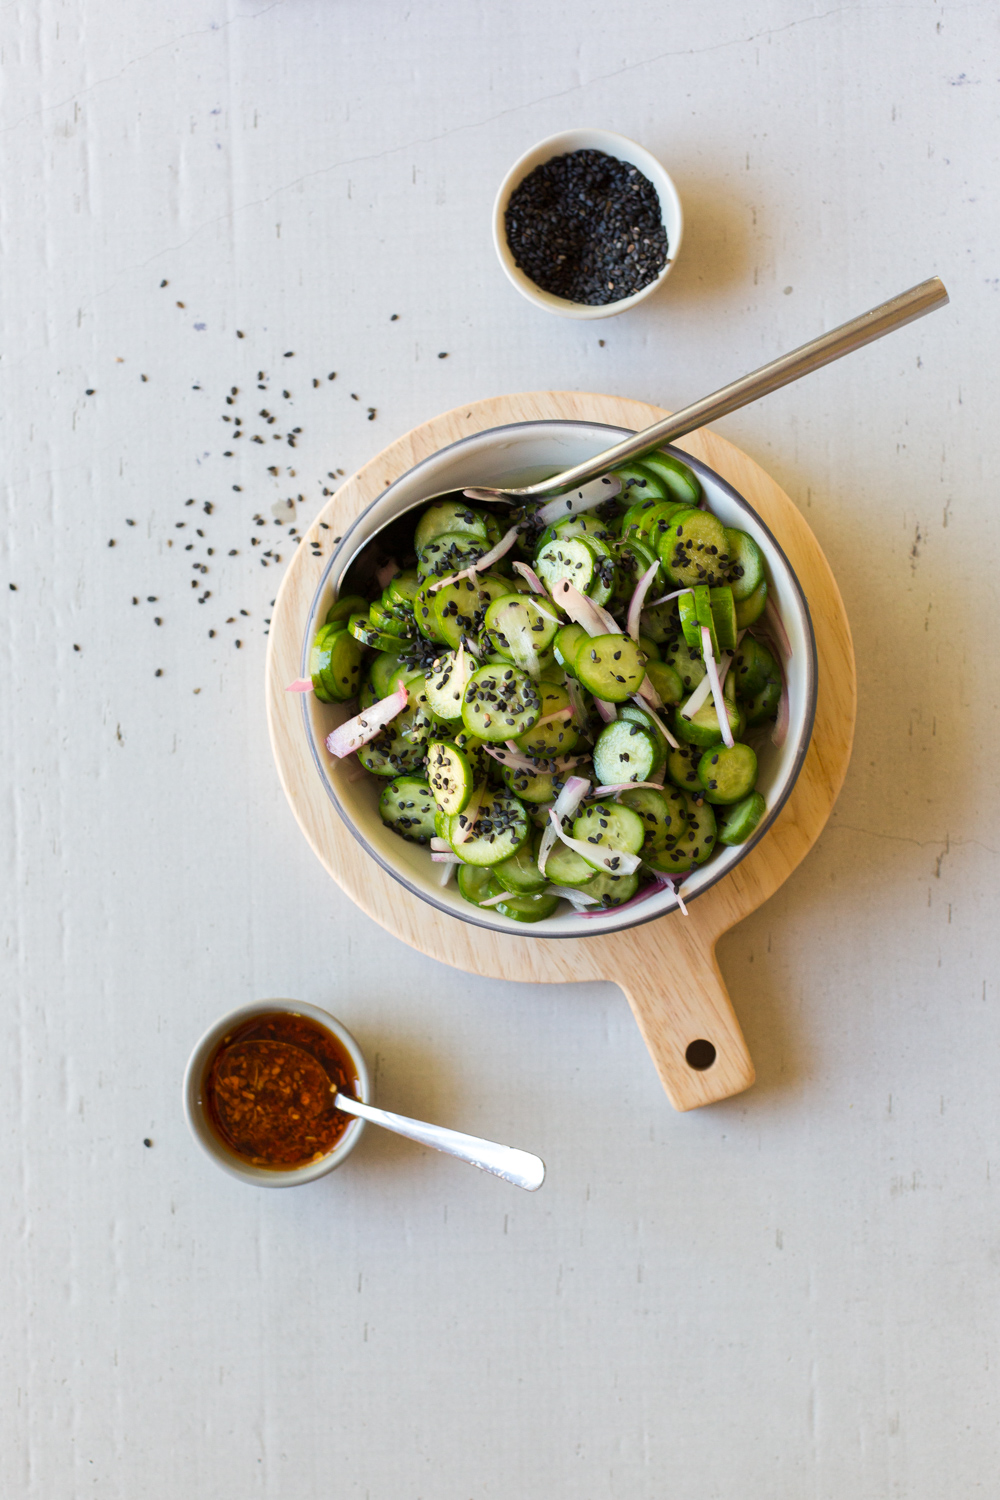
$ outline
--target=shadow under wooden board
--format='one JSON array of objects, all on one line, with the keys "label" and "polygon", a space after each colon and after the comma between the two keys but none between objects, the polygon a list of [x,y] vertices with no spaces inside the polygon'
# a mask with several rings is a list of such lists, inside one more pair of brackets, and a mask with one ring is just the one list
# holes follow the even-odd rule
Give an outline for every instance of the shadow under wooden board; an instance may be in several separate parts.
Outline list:
[{"label": "shadow under wooden board", "polygon": [[[296,818],[320,861],[358,906],[395,936],[435,959],[483,976],[535,983],[607,980],[624,990],[669,1099],[678,1110],[695,1108],[738,1093],[753,1084],[753,1065],[714,956],[718,937],[763,903],[799,865],[826,823],[849,763],[856,709],[855,665],[849,627],[836,583],[818,543],[791,500],[753,460],[710,430],[694,432],[677,445],[708,464],[748,500],[777,537],[797,575],[811,609],[818,655],[818,701],[811,746],[795,787],[773,828],[735,869],[691,904],[688,918],[677,911],[621,933],[557,940],[492,933],[432,909],[385,873],[354,839],[331,804],[311,758],[297,695],[284,690],[299,675],[302,641],[312,600],[330,551],[330,542],[390,483],[426,456],[470,434],[517,421],[560,419],[595,421],[638,431],[667,415],[659,408],[619,398],[582,393],[538,392],[482,400],[437,417],[397,440],[345,482],[316,518],[288,569],[273,610],[267,664],[267,709],[272,746],[281,780]],[[315,557],[309,543],[320,542],[322,555]]]}]

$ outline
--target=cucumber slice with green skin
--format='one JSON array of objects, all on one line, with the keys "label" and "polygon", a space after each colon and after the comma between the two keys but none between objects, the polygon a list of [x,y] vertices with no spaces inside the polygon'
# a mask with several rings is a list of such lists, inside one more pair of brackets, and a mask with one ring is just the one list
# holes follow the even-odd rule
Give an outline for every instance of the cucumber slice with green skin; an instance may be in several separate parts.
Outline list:
[{"label": "cucumber slice with green skin", "polygon": [[547,528],[542,533],[535,548],[536,554],[552,540],[567,539],[573,537],[594,538],[609,545],[616,539],[612,529],[593,512],[589,512],[575,516],[569,516]]},{"label": "cucumber slice with green skin", "polygon": [[424,510],[415,528],[413,540],[414,551],[420,553],[439,537],[446,535],[467,535],[486,541],[488,536],[486,520],[483,513],[460,501],[438,501]]},{"label": "cucumber slice with green skin", "polygon": [[647,658],[647,671],[649,661],[661,661],[661,654],[659,644],[650,637],[640,633],[638,640],[639,651]]},{"label": "cucumber slice with green skin", "polygon": [[443,839],[447,839],[448,831],[450,824],[450,815],[443,813],[440,808],[436,808],[434,819],[434,828],[435,836]]},{"label": "cucumber slice with green skin", "polygon": [[420,590],[420,581],[416,569],[406,569],[390,580],[383,591],[383,599],[387,607],[407,607],[412,610],[417,596]]},{"label": "cucumber slice with green skin", "polygon": [[597,579],[598,555],[589,538],[576,537],[558,538],[548,543],[538,551],[535,562],[536,572],[551,594],[558,582],[568,581],[582,593],[587,594]]},{"label": "cucumber slice with green skin", "polygon": [[556,662],[566,671],[575,676],[574,663],[576,654],[582,644],[589,639],[588,633],[579,624],[571,623],[561,627],[557,632],[552,645]]},{"label": "cucumber slice with green skin", "polygon": [[456,743],[446,740],[429,740],[426,753],[429,789],[438,808],[450,815],[462,812],[468,804],[474,788],[474,773],[469,759]]},{"label": "cucumber slice with green skin", "polygon": [[657,753],[657,759],[653,769],[655,774],[664,765],[669,745],[658,724],[651,715],[633,703],[620,705],[618,712],[618,721],[635,723],[645,730],[653,739]]},{"label": "cucumber slice with green skin", "polygon": [[552,883],[573,888],[586,886],[594,877],[594,868],[574,850],[557,840],[550,851],[546,861],[545,876]]},{"label": "cucumber slice with green skin", "polygon": [[[528,756],[545,759],[553,759],[569,753],[574,749],[579,739],[579,730],[572,718],[563,717],[538,724],[516,739],[517,746]],[[550,715],[564,711],[570,707],[569,694],[562,685],[550,682],[539,682],[537,686],[541,699],[540,719],[545,719]]]},{"label": "cucumber slice with green skin", "polygon": [[[532,894],[510,894],[500,901],[494,903],[492,909],[511,919],[526,923],[542,921],[554,914],[559,904],[559,898],[546,892]],[[494,879],[491,884],[491,895],[500,893],[503,888],[498,880]]]},{"label": "cucumber slice with green skin", "polygon": [[[709,748],[721,743],[722,737],[714,701],[711,695],[690,719],[676,707],[673,716],[675,735],[688,744]],[[727,715],[734,740],[740,737],[744,727],[744,717],[740,708],[725,698]]]},{"label": "cucumber slice with green skin", "polygon": [[724,845],[732,846],[744,843],[757,828],[766,811],[765,799],[759,792],[753,792],[743,800],[731,807],[719,824],[718,842]]},{"label": "cucumber slice with green skin", "polygon": [[711,855],[714,849],[717,837],[717,823],[713,807],[703,797],[686,794],[688,818],[687,830],[680,841],[679,846],[689,852],[696,865],[703,864]]},{"label": "cucumber slice with green skin", "polygon": [[362,710],[373,705],[376,702],[378,697],[369,678],[362,682],[358,696],[359,709]]},{"label": "cucumber slice with green skin", "polygon": [[431,720],[420,703],[411,701],[405,709],[372,740],[357,751],[359,762],[374,775],[392,777],[408,773],[423,772],[427,740],[431,729]]},{"label": "cucumber slice with green skin", "polygon": [[497,865],[491,867],[494,878],[500,887],[514,894],[532,894],[542,891],[549,882],[540,872],[532,851],[532,842],[526,842],[516,853]]},{"label": "cucumber slice with green skin", "polygon": [[630,540],[634,538],[659,552],[660,543],[677,515],[687,507],[666,499],[651,505],[647,502],[631,506],[622,519],[622,538]]},{"label": "cucumber slice with green skin", "polygon": [[360,643],[380,651],[393,651],[399,647],[399,638],[375,626],[368,615],[359,614],[350,617],[349,628],[351,635]]},{"label": "cucumber slice with green skin", "polygon": [[521,768],[500,766],[502,782],[523,801],[532,805],[551,804],[557,795],[558,791],[555,778],[551,773],[538,772],[534,773]]},{"label": "cucumber slice with green skin", "polygon": [[710,606],[715,635],[721,650],[735,650],[738,631],[732,589],[726,585],[710,589]]},{"label": "cucumber slice with green skin", "polygon": [[701,785],[698,773],[698,768],[703,752],[699,746],[682,743],[679,749],[671,749],[667,755],[666,773],[672,783],[678,788],[697,791]]},{"label": "cucumber slice with green skin", "polygon": [[575,672],[582,685],[596,697],[612,702],[625,702],[639,689],[646,672],[646,665],[641,657],[636,644],[627,635],[611,633],[590,638],[578,652],[575,662]]},{"label": "cucumber slice with green skin", "polygon": [[501,597],[511,597],[510,584],[496,574],[478,575],[476,580],[460,579],[430,594],[430,626],[433,639],[442,641],[456,650],[463,637],[472,639],[479,635],[484,626],[485,616],[490,604]]},{"label": "cucumber slice with green skin", "polygon": [[427,844],[434,835],[436,807],[428,783],[417,777],[401,776],[392,780],[382,793],[379,802],[379,812],[384,824],[405,839],[420,844]]},{"label": "cucumber slice with green skin", "polygon": [[490,602],[485,615],[485,626],[501,651],[508,653],[515,664],[525,670],[537,669],[539,657],[552,643],[559,628],[558,623],[540,610],[533,600],[533,595],[508,594]]},{"label": "cucumber slice with green skin", "polygon": [[627,610],[636,586],[651,566],[657,566],[657,572],[647,590],[648,597],[655,598],[662,588],[663,576],[658,556],[652,547],[641,541],[630,539],[620,542],[615,551],[616,566],[612,608]]},{"label": "cucumber slice with green skin", "polygon": [[360,687],[363,651],[361,647],[348,630],[328,626],[337,630],[328,643],[328,659],[322,673],[325,688],[334,701],[345,702],[357,696]]},{"label": "cucumber slice with green skin", "polygon": [[493,882],[492,872],[489,868],[464,865],[459,865],[457,873],[458,890],[464,899],[474,905],[479,906],[482,900],[489,896]]},{"label": "cucumber slice with green skin", "polygon": [[746,704],[746,725],[750,728],[755,728],[765,724],[776,717],[782,689],[781,681],[769,680],[758,694]]},{"label": "cucumber slice with green skin", "polygon": [[760,693],[769,680],[780,680],[780,670],[772,655],[763,644],[748,634],[742,641],[727,678],[727,684],[730,678],[734,678],[736,695],[742,701],[750,700]]},{"label": "cucumber slice with green skin", "polygon": [[375,628],[385,633],[401,639],[407,637],[410,633],[407,626],[412,624],[412,615],[409,622],[400,618],[397,614],[391,612],[379,601],[374,601],[369,608],[369,619]]},{"label": "cucumber slice with green skin", "polygon": [[447,836],[454,850],[462,860],[472,865],[493,867],[514,854],[528,841],[531,830],[526,810],[518,798],[507,790],[487,789],[482,796],[470,836],[462,842],[454,843],[455,837],[467,825],[466,813],[460,812],[451,817]]},{"label": "cucumber slice with green skin", "polygon": [[348,595],[336,601],[327,612],[326,619],[327,624],[339,622],[346,626],[351,615],[365,612],[368,608],[368,601],[361,596],[353,595]]},{"label": "cucumber slice with green skin", "polygon": [[599,784],[611,786],[630,781],[647,781],[658,763],[658,748],[653,736],[639,724],[623,718],[607,725],[601,732],[593,751],[594,772]]},{"label": "cucumber slice with green skin", "polygon": [[652,869],[663,874],[684,874],[694,867],[695,861],[691,853],[680,846],[651,848],[644,856],[644,861]]},{"label": "cucumber slice with green skin", "polygon": [[596,898],[602,906],[607,908],[619,906],[629,900],[638,892],[640,880],[638,874],[624,875],[616,875],[601,871],[592,876],[591,880],[579,888],[582,893]]},{"label": "cucumber slice with green skin", "polygon": [[698,775],[709,804],[727,806],[742,801],[754,790],[758,770],[756,754],[750,746],[741,742],[731,747],[721,746],[706,751],[699,762]]},{"label": "cucumber slice with green skin", "polygon": [[707,669],[701,656],[700,645],[697,652],[688,646],[682,638],[677,638],[666,645],[663,650],[663,659],[677,671],[686,696],[706,677]]},{"label": "cucumber slice with green skin", "polygon": [[701,629],[706,627],[710,633],[710,640],[713,659],[718,660],[720,652],[711,606],[710,590],[707,585],[696,585],[691,592],[681,596],[678,601],[679,616],[685,641],[691,650],[703,655]]},{"label": "cucumber slice with green skin", "polygon": [[760,618],[764,611],[768,595],[768,586],[766,580],[762,580],[753,593],[746,598],[735,603],[737,625],[739,629],[745,629],[751,626]]},{"label": "cucumber slice with green skin", "polygon": [[641,461],[643,467],[653,472],[666,487],[669,498],[690,507],[699,506],[702,496],[702,488],[697,476],[687,465],[670,455],[658,450],[645,456]]},{"label": "cucumber slice with green skin", "polygon": [[342,627],[337,624],[327,624],[320,627],[310,647],[309,670],[314,692],[319,701],[326,703],[337,701],[327,684],[325,673],[331,660],[332,643],[338,634],[342,633]]},{"label": "cucumber slice with green skin", "polygon": [[643,859],[647,861],[651,851],[675,846],[688,831],[689,809],[687,797],[678,788],[669,786],[659,790],[648,788],[629,789],[620,794],[620,802],[638,814],[644,825],[644,840],[641,852]]},{"label": "cucumber slice with green skin", "polygon": [[677,601],[673,600],[666,603],[654,605],[643,609],[640,616],[643,633],[662,647],[676,637],[679,631]]},{"label": "cucumber slice with green skin", "polygon": [[444,533],[427,544],[417,555],[417,570],[421,580],[444,577],[468,567],[487,552],[488,546],[485,538],[461,533]]},{"label": "cucumber slice with green skin", "polygon": [[676,668],[665,662],[653,660],[646,663],[646,677],[666,705],[679,703],[685,695],[685,690]]},{"label": "cucumber slice with green skin", "polygon": [[641,818],[629,808],[611,801],[599,801],[588,805],[574,821],[572,829],[572,837],[603,851],[621,851],[637,855],[642,848],[645,836],[645,829]]},{"label": "cucumber slice with green skin", "polygon": [[730,558],[730,584],[736,604],[748,599],[765,579],[765,567],[763,555],[756,542],[744,531],[726,527],[727,544]]},{"label": "cucumber slice with green skin", "polygon": [[711,512],[692,509],[678,512],[672,519],[659,544],[659,555],[668,579],[677,587],[705,584],[715,586],[727,582],[729,565],[728,546],[724,526]]},{"label": "cucumber slice with green skin", "polygon": [[489,743],[501,743],[508,739],[514,739],[531,729],[541,714],[541,699],[539,691],[527,675],[515,666],[491,665],[479,669],[470,676],[463,699],[462,718],[468,732]]},{"label": "cucumber slice with green skin", "polygon": [[461,722],[461,706],[465,688],[476,665],[469,652],[464,655],[462,670],[458,669],[458,661],[456,652],[449,652],[435,662],[434,667],[426,679],[426,699],[429,710],[435,718],[445,722]]},{"label": "cucumber slice with green skin", "polygon": [[621,490],[618,497],[620,503],[631,506],[644,500],[661,501],[668,499],[668,492],[665,484],[651,468],[647,468],[643,460],[624,464],[610,472],[621,480]]}]

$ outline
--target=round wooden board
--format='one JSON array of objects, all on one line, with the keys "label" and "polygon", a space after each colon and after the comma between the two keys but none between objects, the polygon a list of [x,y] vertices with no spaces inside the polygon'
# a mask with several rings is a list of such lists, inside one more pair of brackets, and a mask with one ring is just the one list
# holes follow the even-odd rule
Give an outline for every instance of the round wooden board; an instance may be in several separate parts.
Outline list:
[{"label": "round wooden board", "polygon": [[[676,912],[621,933],[572,941],[510,936],[472,927],[426,906],[366,856],[331,805],[309,754],[298,695],[285,693],[285,685],[297,678],[308,612],[329,552],[329,538],[338,534],[391,482],[426,456],[471,433],[517,421],[557,419],[593,420],[638,431],[667,415],[661,409],[635,401],[585,393],[541,392],[486,399],[434,418],[397,440],[347,480],[327,503],[296,552],[276,599],[270,630],[266,690],[271,741],[281,781],[300,826],[325,868],[366,913],[404,942],[445,963],[486,976],[534,983],[608,979],[623,988],[668,1096],[677,1109],[691,1109],[738,1093],[753,1083],[754,1069],[714,956],[718,937],[762,904],[794,870],[820,834],[842,784],[850,757],[856,709],[855,666],[850,632],[839,590],[819,545],[792,501],[752,459],[708,429],[693,433],[678,444],[722,475],[752,504],[781,542],[809,602],[815,631],[819,666],[819,694],[811,747],[795,787],[774,828],[731,873],[692,903],[688,919]],[[717,1054],[710,1068],[698,1071],[685,1060],[689,1043],[710,1040]],[[313,555],[312,541],[320,543],[323,555]]]}]

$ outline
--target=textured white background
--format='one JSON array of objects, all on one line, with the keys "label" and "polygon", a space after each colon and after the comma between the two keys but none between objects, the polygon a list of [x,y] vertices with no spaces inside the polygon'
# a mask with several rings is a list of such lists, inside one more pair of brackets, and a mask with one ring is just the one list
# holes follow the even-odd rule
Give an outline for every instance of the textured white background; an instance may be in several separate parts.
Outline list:
[{"label": "textured white background", "polygon": [[[995,4],[623,0],[623,4],[365,0],[177,0],[170,5],[15,0],[2,6],[0,703],[2,896],[0,1492],[13,1500],[314,1500],[711,1500],[954,1499],[996,1493],[998,1465],[998,937],[997,600],[998,19]],[[471,397],[552,386],[621,393],[674,407],[935,271],[949,284],[951,309],[722,423],[803,507],[835,570],[855,632],[861,693],[855,760],[829,828],[792,882],[722,944],[721,961],[759,1070],[751,1094],[689,1117],[670,1112],[620,993],[610,985],[534,988],[474,980],[407,951],[362,917],[325,876],[296,830],[270,762],[262,704],[264,625],[280,574],[270,504],[289,493],[313,516],[327,471],[351,470],[407,427]],[[291,1195],[252,1191],[214,1171],[188,1138],[178,1101],[189,1046],[223,1008],[276,993],[327,1005],[355,1030],[375,1064],[381,1102],[539,1150],[551,1175],[535,1198],[375,1132],[339,1174]],[[487,232],[494,188],[514,157],[550,131],[594,122],[639,138],[674,173],[689,219],[684,251],[666,292],[625,318],[581,326],[535,313],[501,278]],[[298,448],[242,442],[228,460],[221,414],[264,406],[303,430]],[[266,543],[250,547],[254,511],[268,516]]]}]

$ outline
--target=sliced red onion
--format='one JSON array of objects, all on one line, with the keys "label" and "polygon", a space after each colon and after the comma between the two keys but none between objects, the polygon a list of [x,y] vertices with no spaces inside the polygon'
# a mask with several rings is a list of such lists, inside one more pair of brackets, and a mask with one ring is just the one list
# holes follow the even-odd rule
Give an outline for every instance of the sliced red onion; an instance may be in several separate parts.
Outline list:
[{"label": "sliced red onion", "polygon": [[536,513],[535,519],[545,525],[550,525],[568,516],[578,514],[597,507],[605,501],[618,495],[621,489],[621,481],[617,476],[607,475],[590,482],[579,489],[550,501]]},{"label": "sliced red onion", "polygon": [[376,571],[376,577],[379,587],[383,589],[387,586],[391,579],[395,577],[402,571],[395,558],[391,558]]},{"label": "sliced red onion", "polygon": [[446,853],[451,852],[451,846],[448,840],[442,837],[433,836],[430,841],[430,847],[432,852],[441,853]]},{"label": "sliced red onion", "polygon": [[790,723],[790,706],[787,675],[783,674],[782,689],[775,723],[771,735],[772,743],[779,748],[785,743]]},{"label": "sliced red onion", "polygon": [[621,633],[617,622],[609,612],[596,605],[567,580],[562,580],[553,585],[552,596],[557,603],[562,605],[573,620],[593,636],[611,633]]},{"label": "sliced red onion", "polygon": [[711,693],[711,681],[706,671],[705,676],[686,701],[680,705],[679,712],[686,719],[690,720],[706,701]]},{"label": "sliced red onion", "polygon": [[439,886],[443,888],[447,887],[450,883],[455,874],[457,867],[455,863],[445,861],[442,865],[441,874],[439,880]]},{"label": "sliced red onion", "polygon": [[726,652],[723,654],[719,669],[720,681],[724,686],[729,669],[735,657],[746,631],[742,630],[737,633],[735,649],[731,652]]},{"label": "sliced red onion", "polygon": [[680,887],[680,883],[676,880],[672,883],[679,908],[685,917],[689,917],[689,912],[684,900]]},{"label": "sliced red onion", "polygon": [[645,597],[652,582],[660,568],[660,564],[658,560],[648,568],[639,581],[633,593],[629,606],[627,616],[627,632],[634,642],[639,640],[639,617],[644,604]]},{"label": "sliced red onion", "polygon": [[401,683],[395,692],[366,709],[334,730],[326,739],[326,746],[330,754],[342,758],[351,754],[376,737],[379,732],[405,709],[408,699],[407,687]]},{"label": "sliced red onion", "polygon": [[534,729],[540,727],[541,725],[561,719],[568,719],[573,717],[574,710],[571,704],[569,706],[555,711],[538,719],[532,727]]},{"label": "sliced red onion", "polygon": [[648,607],[652,608],[658,605],[675,599],[686,593],[690,593],[694,590],[688,586],[674,591],[658,598],[650,603]]},{"label": "sliced red onion", "polygon": [[431,860],[436,863],[440,863],[454,865],[465,863],[452,851],[447,852],[443,851],[433,851],[431,854]]},{"label": "sliced red onion", "polygon": [[547,859],[556,840],[556,833],[551,821],[554,815],[559,826],[563,817],[572,817],[579,805],[589,790],[590,780],[578,777],[570,777],[549,810],[549,821],[543,832],[537,859],[540,872],[544,875]]},{"label": "sliced red onion", "polygon": [[467,807],[456,816],[456,831],[451,840],[452,846],[462,844],[469,838],[472,833],[486,789],[486,783],[482,782],[474,790]]},{"label": "sliced red onion", "polygon": [[567,756],[546,762],[546,769],[551,770],[553,774],[560,774],[577,766],[589,762],[592,757],[587,754],[576,756]]},{"label": "sliced red onion", "polygon": [[513,570],[529,583],[533,593],[540,595],[546,595],[546,590],[538,576],[532,568],[520,560],[515,560],[512,564]]},{"label": "sliced red onion", "polygon": [[632,701],[653,719],[659,729],[673,749],[679,748],[678,742],[669,728],[654,709],[650,700],[643,695],[640,686],[640,692],[632,695]]},{"label": "sliced red onion", "polygon": [[765,601],[764,616],[773,632],[775,640],[783,657],[783,662],[787,662],[792,656],[792,648],[781,618],[770,595]]},{"label": "sliced red onion", "polygon": [[532,772],[537,774],[537,765],[518,748],[512,751],[508,748],[502,749],[489,745],[484,745],[484,752],[503,765]]},{"label": "sliced red onion", "polygon": [[[599,917],[619,913],[644,902],[668,889],[674,890],[671,884],[667,879],[657,879],[651,884],[643,888],[627,901],[615,906],[603,907],[598,911],[581,913],[587,917]],[[672,891],[675,896],[677,891]]]},{"label": "sliced red onion", "polygon": [[623,850],[603,849],[588,842],[573,838],[565,833],[554,811],[550,813],[550,823],[555,829],[558,838],[582,857],[590,864],[609,873],[626,875],[634,873],[641,863],[640,857]]},{"label": "sliced red onion", "polygon": [[593,701],[596,709],[603,722],[606,724],[613,722],[617,719],[617,710],[613,703],[595,697]]},{"label": "sliced red onion", "polygon": [[311,692],[315,689],[311,678],[300,678],[285,687],[285,692],[302,693]]},{"label": "sliced red onion", "polygon": [[478,573],[486,570],[503,557],[513,546],[519,534],[519,527],[515,525],[509,529],[493,548],[464,569],[455,574],[435,582],[430,588],[430,592],[434,592],[462,578],[474,577]]},{"label": "sliced red onion", "polygon": [[551,885],[546,888],[545,894],[549,894],[568,901],[578,910],[588,906],[598,904],[598,898],[586,894],[580,889],[556,885]]},{"label": "sliced red onion", "polygon": [[651,788],[660,789],[663,784],[650,781],[636,781],[595,787],[593,793],[594,797],[616,796],[625,791],[643,788]]},{"label": "sliced red onion", "polygon": [[719,678],[718,669],[711,649],[711,635],[708,627],[701,626],[703,654],[722,738],[726,746],[731,748],[734,744],[727,708]]}]

